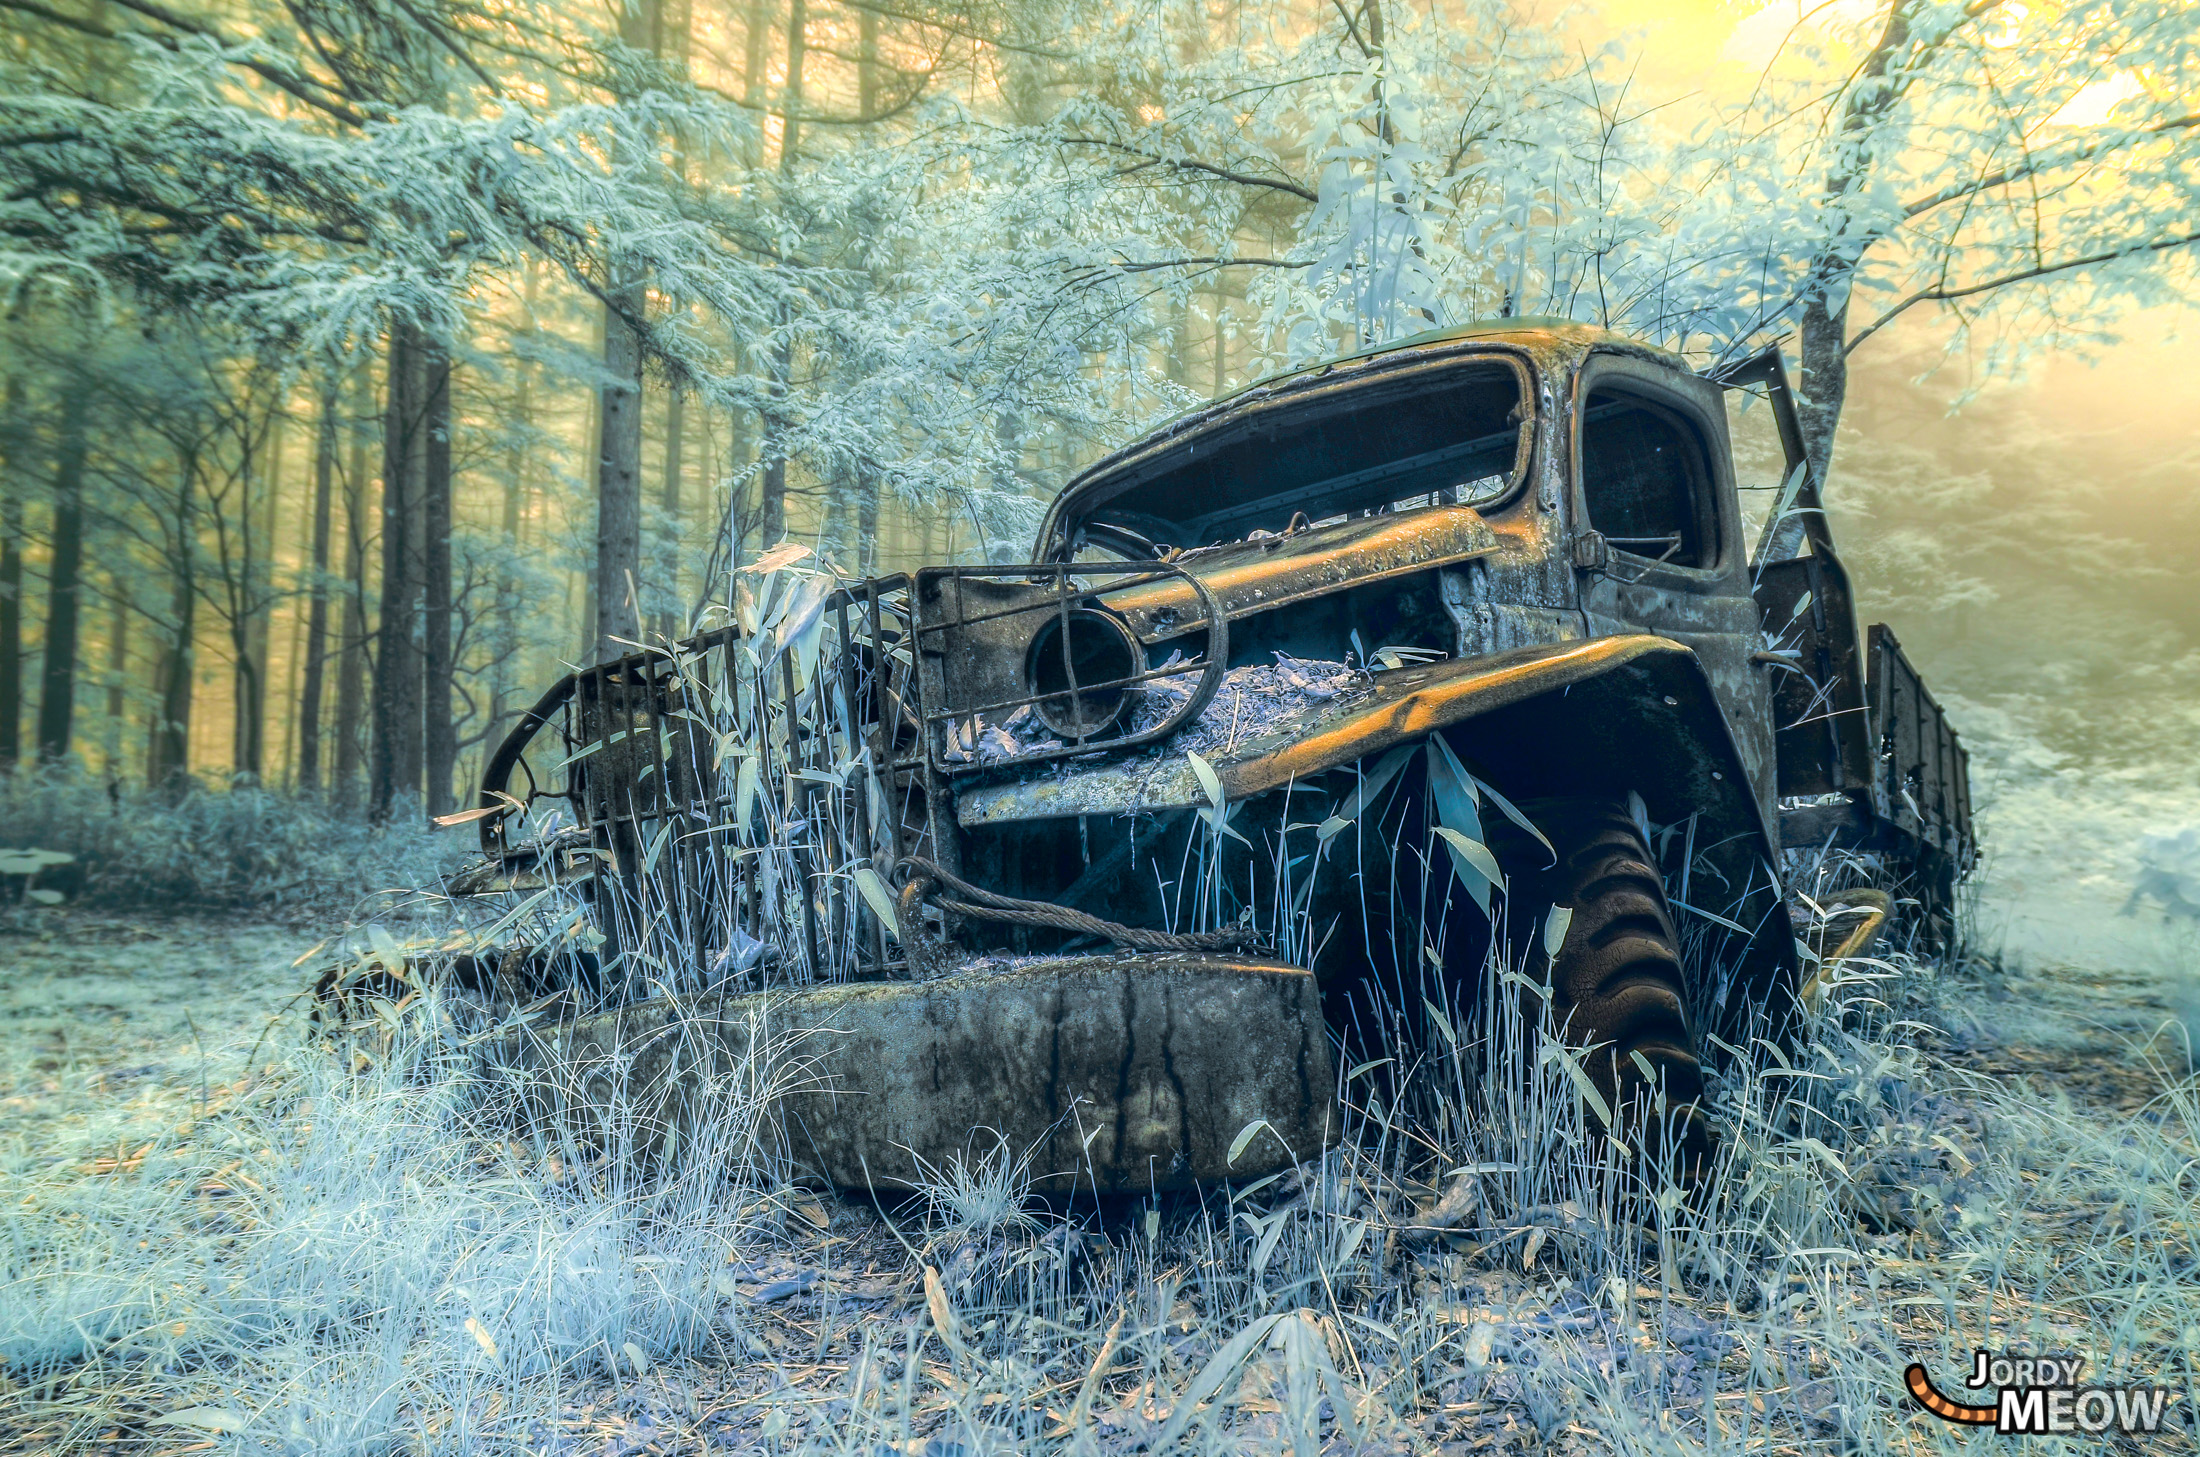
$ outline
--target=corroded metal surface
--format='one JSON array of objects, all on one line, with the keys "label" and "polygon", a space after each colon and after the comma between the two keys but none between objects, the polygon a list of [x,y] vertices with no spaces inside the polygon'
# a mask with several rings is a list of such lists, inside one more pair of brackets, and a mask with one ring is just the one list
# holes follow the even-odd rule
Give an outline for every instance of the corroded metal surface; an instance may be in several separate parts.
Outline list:
[{"label": "corroded metal surface", "polygon": [[[1039,961],[914,983],[845,984],[688,1003],[648,1002],[493,1044],[491,1064],[518,1073],[538,1108],[630,1106],[651,1143],[708,1115],[713,1088],[766,1075],[786,1087],[772,1117],[796,1164],[805,1174],[843,1188],[913,1188],[953,1156],[985,1159],[1003,1138],[1014,1155],[1027,1155],[1037,1191],[1131,1193],[1262,1174],[1326,1148],[1340,1132],[1330,1046],[1312,974],[1281,963],[1198,956],[1131,955]],[[1271,1129],[1250,1139],[1233,1165],[1228,1152],[1241,1132],[1264,1119]]]},{"label": "corroded metal surface", "polygon": [[[1707,799],[1723,800],[1738,829],[1763,842],[1764,830],[1747,805],[1747,782],[1731,745],[1722,747],[1717,705],[1709,700],[1689,648],[1668,639],[1638,634],[1536,647],[1380,674],[1366,699],[1282,720],[1230,753],[1210,760],[1229,799],[1243,800],[1495,711],[1549,695],[1561,695],[1615,670],[1633,667],[1659,676],[1693,699],[1684,715],[1665,711],[1668,692],[1643,695],[1643,685],[1630,681],[1621,692],[1629,699],[1646,695],[1677,730],[1644,733],[1643,756],[1704,757],[1707,767],[1699,775]],[[1100,764],[1070,776],[996,784],[963,791],[957,811],[965,826],[1082,814],[1118,814],[1203,804],[1207,798],[1191,766],[1178,755]],[[1570,714],[1589,708],[1587,698],[1552,708]],[[1646,765],[1635,774],[1641,783],[1662,776]],[[1629,771],[1629,756],[1622,756],[1610,767]]]},{"label": "corroded metal surface", "polygon": [[[1498,550],[1497,538],[1474,507],[1453,505],[1404,515],[1369,517],[1298,533],[1240,542],[1182,559],[1186,571],[1201,581],[1233,619],[1283,608],[1350,586],[1360,586],[1476,558]],[[1144,641],[1157,642],[1205,628],[1205,614],[1188,582],[1159,580],[1103,593],[1101,601],[1128,620]]]}]

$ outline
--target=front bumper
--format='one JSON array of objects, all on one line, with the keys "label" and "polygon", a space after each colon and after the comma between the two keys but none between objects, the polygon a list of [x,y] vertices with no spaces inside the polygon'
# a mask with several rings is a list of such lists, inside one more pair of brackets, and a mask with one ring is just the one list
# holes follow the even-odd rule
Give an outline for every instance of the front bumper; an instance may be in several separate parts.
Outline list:
[{"label": "front bumper", "polygon": [[[916,1189],[956,1157],[975,1164],[1001,1147],[1028,1161],[1034,1192],[1128,1194],[1259,1176],[1312,1156],[1336,1142],[1341,1130],[1331,1050],[1312,973],[1279,962],[1199,955],[1156,954],[1044,959],[973,967],[931,981],[840,984],[719,998],[699,1003],[649,1002],[489,1043],[491,1064],[521,1081],[538,1111],[631,1109],[630,1136],[659,1149],[670,1129],[689,1142],[729,1111],[726,1089],[779,1083],[765,1120],[804,1176],[842,1188]],[[1232,1162],[1229,1149],[1245,1129],[1265,1121]]]}]

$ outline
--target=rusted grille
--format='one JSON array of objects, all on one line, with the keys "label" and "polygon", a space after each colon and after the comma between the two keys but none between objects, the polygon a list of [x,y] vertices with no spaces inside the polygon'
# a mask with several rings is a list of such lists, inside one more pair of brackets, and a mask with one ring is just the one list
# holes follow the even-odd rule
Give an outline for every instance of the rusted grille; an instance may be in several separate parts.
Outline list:
[{"label": "rusted grille", "polygon": [[[1227,616],[1206,584],[1181,566],[1156,561],[932,568],[915,576],[915,639],[926,710],[921,719],[927,756],[940,774],[956,775],[998,766],[1042,763],[1100,750],[1123,750],[1159,741],[1200,715],[1221,683],[1228,658]],[[1129,621],[1109,608],[1109,598],[1157,583],[1180,583],[1197,606],[1196,655],[1179,648],[1159,665],[1148,664],[1146,646]]]},{"label": "rusted grille", "polygon": [[[815,576],[781,583],[752,632],[730,626],[591,667],[564,678],[505,740],[484,775],[483,849],[506,865],[547,859],[549,847],[513,844],[513,828],[542,801],[563,801],[573,816],[580,853],[602,861],[592,887],[594,917],[620,958],[680,968],[679,981],[797,983],[889,975],[903,960],[875,901],[862,893],[861,874],[886,878],[904,854],[934,854],[909,618],[909,580],[904,575],[838,588]],[[560,753],[545,751],[543,730],[554,726]]]}]

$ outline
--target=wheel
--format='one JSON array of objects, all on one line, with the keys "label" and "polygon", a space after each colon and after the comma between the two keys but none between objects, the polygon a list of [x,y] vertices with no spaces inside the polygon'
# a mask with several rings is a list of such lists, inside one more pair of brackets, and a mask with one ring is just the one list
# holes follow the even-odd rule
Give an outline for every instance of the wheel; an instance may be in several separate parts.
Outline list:
[{"label": "wheel", "polygon": [[1670,1147],[1683,1180],[1699,1179],[1716,1145],[1703,1105],[1704,1079],[1674,923],[1656,863],[1638,825],[1621,803],[1595,800],[1549,802],[1539,820],[1559,858],[1549,870],[1514,877],[1516,903],[1525,890],[1538,934],[1546,905],[1571,907],[1572,918],[1550,967],[1553,1021],[1568,1046],[1584,1054],[1583,1065],[1623,1131],[1640,1130],[1641,1146],[1654,1157]]}]

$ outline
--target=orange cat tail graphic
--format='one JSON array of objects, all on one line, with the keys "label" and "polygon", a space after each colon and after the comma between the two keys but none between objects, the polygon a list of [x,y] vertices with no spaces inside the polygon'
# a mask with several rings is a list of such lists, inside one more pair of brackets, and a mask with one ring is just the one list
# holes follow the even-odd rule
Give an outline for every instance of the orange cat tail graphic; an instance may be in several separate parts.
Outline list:
[{"label": "orange cat tail graphic", "polygon": [[1964,1424],[1993,1425],[1997,1420],[1997,1407],[1982,1407],[1963,1405],[1950,1400],[1937,1390],[1923,1364],[1913,1364],[1904,1371],[1907,1389],[1916,1401],[1934,1414],[1951,1423]]}]

